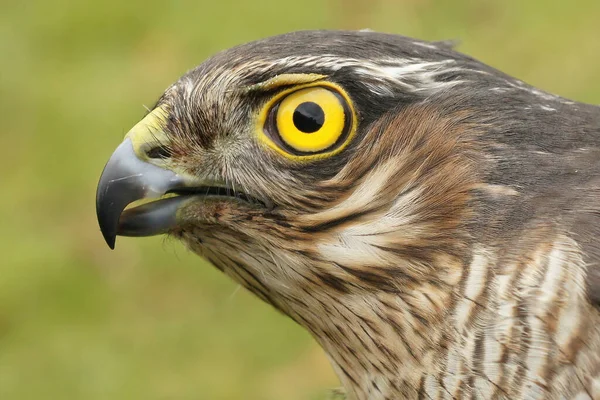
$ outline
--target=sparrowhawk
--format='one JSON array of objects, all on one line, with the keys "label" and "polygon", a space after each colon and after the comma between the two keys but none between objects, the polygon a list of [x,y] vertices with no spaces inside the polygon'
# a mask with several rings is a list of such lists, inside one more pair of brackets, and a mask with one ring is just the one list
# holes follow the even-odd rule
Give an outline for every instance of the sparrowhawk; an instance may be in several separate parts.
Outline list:
[{"label": "sparrowhawk", "polygon": [[107,163],[97,190],[98,221],[108,245],[114,247],[116,235],[137,236],[168,234],[183,241],[193,251],[308,330],[325,350],[350,399],[600,399],[600,108],[546,93],[452,49],[448,44],[373,32],[302,31],[264,39],[221,52],[187,73],[165,91],[146,117],[131,129]]}]

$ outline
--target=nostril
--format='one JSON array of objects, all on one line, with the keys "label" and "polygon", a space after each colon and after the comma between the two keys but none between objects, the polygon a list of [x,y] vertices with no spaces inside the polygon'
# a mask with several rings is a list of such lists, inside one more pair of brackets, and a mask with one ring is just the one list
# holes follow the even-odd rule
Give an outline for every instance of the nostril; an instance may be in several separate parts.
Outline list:
[{"label": "nostril", "polygon": [[170,151],[167,147],[163,146],[158,146],[150,149],[146,152],[146,153],[149,158],[156,159],[165,159],[170,157],[171,155]]}]

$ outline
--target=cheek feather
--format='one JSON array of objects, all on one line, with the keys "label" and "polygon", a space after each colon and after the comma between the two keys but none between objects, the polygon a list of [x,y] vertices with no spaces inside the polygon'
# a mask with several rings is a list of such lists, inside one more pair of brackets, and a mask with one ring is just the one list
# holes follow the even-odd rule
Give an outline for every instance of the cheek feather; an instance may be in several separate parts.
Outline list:
[{"label": "cheek feather", "polygon": [[[401,245],[424,245],[428,237],[440,245],[437,239],[468,221],[472,212],[469,203],[471,192],[481,181],[473,164],[472,149],[465,145],[465,137],[478,134],[476,130],[461,124],[465,116],[441,116],[431,109],[412,107],[390,119],[382,118],[381,125],[377,124],[367,134],[344,169],[330,181],[324,183],[322,189],[346,187],[347,191],[340,201],[322,205],[322,211],[297,217],[296,223],[306,229],[311,228],[315,231],[336,231],[337,242],[352,237],[365,243],[371,242],[381,246],[393,244],[393,240],[405,241]],[[358,181],[354,182],[355,177],[363,177]]]}]

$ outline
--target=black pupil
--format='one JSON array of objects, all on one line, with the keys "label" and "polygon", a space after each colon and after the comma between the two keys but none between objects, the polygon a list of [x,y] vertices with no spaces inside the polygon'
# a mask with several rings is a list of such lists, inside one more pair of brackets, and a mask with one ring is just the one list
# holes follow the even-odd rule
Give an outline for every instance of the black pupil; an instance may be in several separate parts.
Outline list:
[{"label": "black pupil", "polygon": [[313,102],[304,102],[297,106],[293,114],[293,121],[296,128],[302,132],[307,133],[313,133],[319,130],[324,124],[325,117],[323,109],[317,104]]}]

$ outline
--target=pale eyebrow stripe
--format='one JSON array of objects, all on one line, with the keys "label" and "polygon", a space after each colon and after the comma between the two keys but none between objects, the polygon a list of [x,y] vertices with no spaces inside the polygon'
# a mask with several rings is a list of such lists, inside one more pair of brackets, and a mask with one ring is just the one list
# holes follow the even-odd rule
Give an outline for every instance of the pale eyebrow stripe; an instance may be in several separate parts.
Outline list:
[{"label": "pale eyebrow stripe", "polygon": [[270,91],[285,86],[305,84],[316,82],[328,77],[325,75],[308,73],[310,74],[281,74],[262,82],[248,86],[246,89],[247,92],[260,91]]}]

